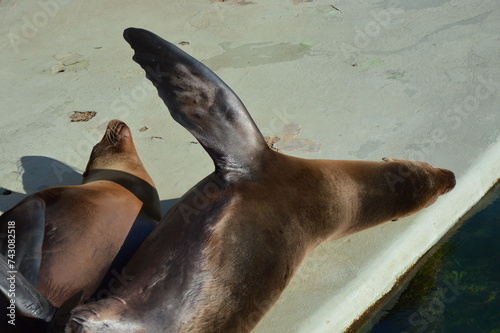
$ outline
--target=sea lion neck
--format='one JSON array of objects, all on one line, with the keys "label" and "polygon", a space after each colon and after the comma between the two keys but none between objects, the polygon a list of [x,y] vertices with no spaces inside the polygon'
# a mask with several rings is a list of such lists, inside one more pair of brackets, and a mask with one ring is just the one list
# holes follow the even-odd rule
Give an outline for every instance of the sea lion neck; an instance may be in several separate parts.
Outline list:
[{"label": "sea lion neck", "polygon": [[113,182],[127,189],[139,199],[143,204],[141,211],[155,220],[160,220],[162,215],[157,212],[161,212],[159,205],[159,197],[156,188],[154,187],[148,182],[134,175],[123,171],[106,169],[98,169],[89,171],[85,178],[84,184],[87,184],[96,181],[104,180]]}]

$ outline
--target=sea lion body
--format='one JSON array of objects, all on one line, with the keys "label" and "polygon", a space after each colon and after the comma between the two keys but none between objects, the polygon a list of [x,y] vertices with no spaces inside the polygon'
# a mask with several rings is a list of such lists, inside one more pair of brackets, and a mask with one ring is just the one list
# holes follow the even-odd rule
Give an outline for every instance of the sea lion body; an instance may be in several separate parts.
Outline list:
[{"label": "sea lion body", "polygon": [[[249,332],[275,302],[307,254],[322,242],[342,237],[423,208],[453,184],[453,175],[446,171],[435,169],[425,163],[399,162],[372,162],[305,160],[282,155],[269,150],[265,172],[259,177],[225,183],[217,172],[209,176],[180,199],[139,249],[126,267],[124,272],[133,279],[127,288],[107,299],[81,306],[73,311],[73,323],[81,322],[86,332]],[[414,169],[407,179],[396,184],[393,196],[386,178],[388,173],[399,174],[401,167]],[[431,181],[418,193],[408,193],[421,178]]]},{"label": "sea lion body", "polygon": [[[82,185],[54,187],[30,195],[0,217],[0,227],[5,234],[10,220],[15,222],[16,249],[15,258],[16,269],[46,297],[56,308],[79,291],[83,291],[83,300],[87,299],[96,291],[114,260],[120,262],[114,269],[120,269],[146,236],[128,235],[133,226],[148,234],[157,224],[161,216],[158,196],[153,182],[142,165],[135,148],[129,128],[121,121],[115,120],[110,122],[103,138],[94,148],[85,172]],[[0,247],[4,256],[9,257],[8,240],[4,237],[0,242]],[[120,259],[114,259],[120,252]]]},{"label": "sea lion body", "polygon": [[54,305],[59,306],[69,297],[81,290],[85,290],[84,299],[88,298],[96,290],[105,274],[125,240],[135,218],[139,213],[142,203],[130,192],[114,182],[104,181],[98,181],[76,186],[56,188],[38,193],[34,196],[45,205],[46,232],[44,244],[42,250],[42,258],[37,287]]},{"label": "sea lion body", "polygon": [[130,279],[127,289],[115,292],[110,298],[76,307],[65,332],[138,332],[215,333],[249,332],[276,301],[307,254],[323,242],[339,238],[379,224],[411,214],[425,207],[455,186],[455,178],[451,171],[435,168],[425,163],[389,159],[383,162],[308,160],[287,156],[271,150],[236,95],[214,74],[204,66],[169,43],[149,32],[137,29],[126,29],[125,37],[135,51],[134,60],[144,68],[174,118],[195,136],[214,161],[215,171],[187,192],[169,211],[127,264],[124,270]]}]

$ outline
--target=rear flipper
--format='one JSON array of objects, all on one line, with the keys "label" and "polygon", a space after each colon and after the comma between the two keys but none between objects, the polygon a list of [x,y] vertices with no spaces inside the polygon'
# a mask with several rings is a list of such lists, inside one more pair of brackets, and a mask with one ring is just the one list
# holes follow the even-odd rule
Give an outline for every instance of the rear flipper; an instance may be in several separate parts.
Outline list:
[{"label": "rear flipper", "polygon": [[4,299],[6,300],[7,304],[15,304],[15,308],[18,313],[25,317],[40,319],[49,322],[54,314],[56,309],[20,272],[16,272],[14,267],[9,264],[6,258],[2,255],[0,255],[0,290]]},{"label": "rear flipper", "polygon": [[[0,321],[0,328],[7,332],[41,332],[62,333],[70,317],[72,309],[81,303],[84,294],[83,290],[77,293],[63,303],[59,309],[54,306],[19,272],[12,271],[7,259],[2,255],[0,255],[0,287],[1,297],[5,303],[1,302],[3,308],[7,310],[7,316]],[[9,309],[15,307],[15,314]]]},{"label": "rear flipper", "polygon": [[19,203],[0,217],[0,253],[8,259],[10,264],[14,266],[9,270],[16,270],[21,273],[28,282],[35,286],[37,285],[39,271],[40,269],[42,249],[45,231],[45,203],[41,198],[32,195],[26,198]]},{"label": "rear flipper", "polygon": [[167,106],[173,118],[193,134],[214,160],[217,170],[224,171],[247,171],[252,168],[255,155],[268,150],[267,146],[261,134],[242,103],[235,93],[216,75],[204,65],[175,46],[152,33],[141,29],[129,28],[124,31],[124,37],[134,50],[135,54],[133,58],[146,72],[147,78],[151,80],[158,90],[159,95]]}]

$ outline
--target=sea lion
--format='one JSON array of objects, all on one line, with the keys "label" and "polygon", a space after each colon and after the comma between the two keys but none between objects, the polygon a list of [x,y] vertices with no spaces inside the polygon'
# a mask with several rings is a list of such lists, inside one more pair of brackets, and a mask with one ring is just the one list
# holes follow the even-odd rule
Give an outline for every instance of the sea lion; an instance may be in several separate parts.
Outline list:
[{"label": "sea lion", "polygon": [[183,332],[198,333],[221,332],[249,332],[276,301],[306,255],[323,242],[340,238],[387,221],[414,213],[435,201],[438,196],[451,190],[455,184],[454,174],[448,170],[435,168],[426,163],[398,160],[374,162],[364,161],[312,160],[283,155],[270,149],[242,103],[232,90],[208,68],[170,43],[145,30],[129,28],[123,34],[135,52],[133,59],[144,69],[175,120],[191,132],[214,160],[215,171],[189,190],[168,212],[124,268],[130,278],[128,287],[101,301],[78,306],[73,312],[65,332]]},{"label": "sea lion", "polygon": [[[31,284],[55,307],[61,306],[68,298],[82,291],[82,300],[89,298],[104,280],[104,287],[114,282],[112,278],[121,273],[121,269],[145,238],[158,223],[161,217],[159,197],[152,180],[146,171],[137,153],[130,130],[126,124],[119,120],[111,120],[108,125],[104,136],[101,141],[94,146],[84,173],[82,185],[53,187],[30,195],[0,216],[0,253],[12,263],[11,271],[16,271]],[[34,307],[30,316],[49,321],[53,312],[47,311],[47,305],[40,305],[43,311]]]}]

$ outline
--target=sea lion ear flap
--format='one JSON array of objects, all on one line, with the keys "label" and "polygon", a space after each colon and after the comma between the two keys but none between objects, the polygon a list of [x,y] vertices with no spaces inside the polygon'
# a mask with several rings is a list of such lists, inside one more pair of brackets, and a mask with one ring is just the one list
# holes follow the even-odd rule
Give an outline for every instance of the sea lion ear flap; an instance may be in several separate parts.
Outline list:
[{"label": "sea lion ear flap", "polygon": [[217,169],[222,170],[228,170],[249,169],[256,155],[268,148],[262,136],[241,101],[231,89],[216,75],[204,65],[174,45],[146,30],[133,28],[129,28],[124,31],[124,37],[135,51],[133,58],[146,72],[146,77],[151,80],[174,119],[194,135],[213,159]]}]

